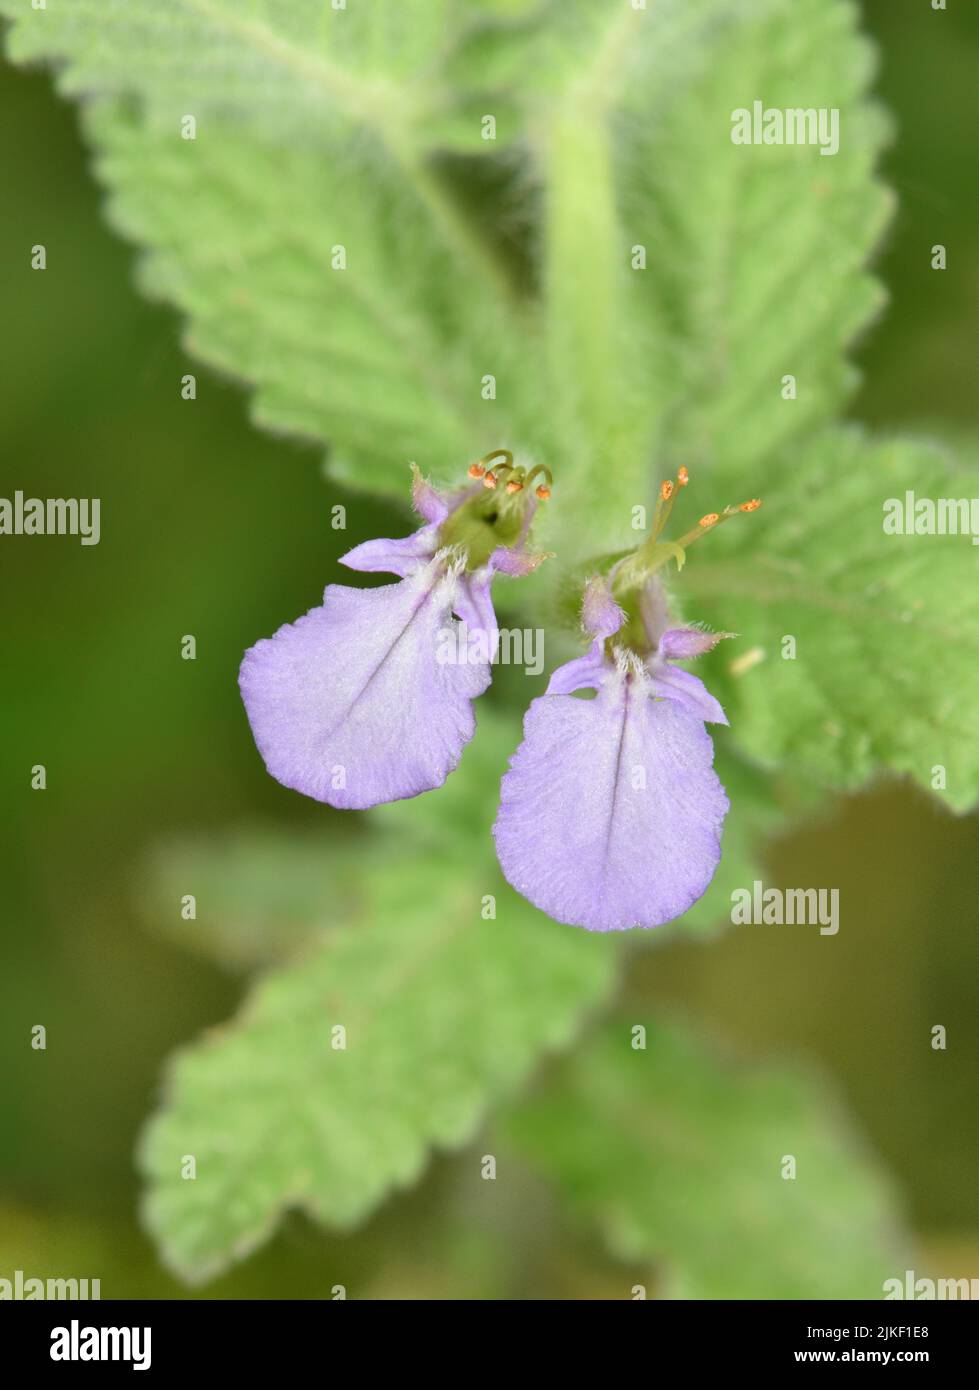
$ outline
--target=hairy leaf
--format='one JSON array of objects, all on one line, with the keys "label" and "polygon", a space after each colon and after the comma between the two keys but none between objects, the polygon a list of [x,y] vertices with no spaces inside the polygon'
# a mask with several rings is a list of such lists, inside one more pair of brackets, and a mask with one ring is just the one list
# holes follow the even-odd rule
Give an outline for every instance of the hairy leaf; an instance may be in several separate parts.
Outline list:
[{"label": "hairy leaf", "polygon": [[[916,499],[971,499],[979,494],[979,477],[955,469],[937,446],[908,442],[869,444],[856,429],[829,432],[812,441],[767,491],[761,511],[735,520],[699,542],[675,587],[696,600],[697,613],[715,627],[740,632],[737,654],[714,653],[708,681],[728,712],[736,745],[767,766],[782,763],[793,776],[853,788],[882,768],[908,775],[962,811],[979,796],[979,707],[975,698],[979,640],[979,552],[967,535],[885,534],[885,503],[913,492]],[[939,787],[938,767],[945,768],[945,789]]]},{"label": "hairy leaf", "polygon": [[[849,0],[667,0],[643,8],[584,0],[413,0],[335,10],[317,0],[79,1],[41,11],[3,0],[13,59],[54,61],[64,93],[94,98],[87,123],[116,224],[148,251],[142,282],[188,315],[188,344],[202,358],[251,382],[259,421],[330,445],[333,470],[360,485],[401,493],[406,459],[449,477],[469,458],[503,442],[561,469],[563,493],[546,521],[562,551],[627,544],[632,511],[671,462],[734,459],[762,468],[774,450],[838,406],[851,381],[842,353],[880,298],[861,268],[880,231],[888,201],[870,177],[882,123],[864,97],[872,66]],[[841,148],[830,158],[811,146],[735,146],[730,139],[732,110],[758,99],[771,106],[840,107]],[[783,374],[797,375],[798,400],[781,399]],[[181,138],[185,116],[196,119],[196,139]],[[646,269],[633,268],[634,246],[646,247]]]},{"label": "hairy leaf", "polygon": [[[845,359],[846,349],[883,302],[882,289],[862,268],[879,240],[893,201],[873,175],[886,124],[882,111],[865,97],[875,64],[873,48],[857,33],[858,11],[848,0],[754,0],[746,5],[715,5],[715,20],[686,81],[663,88],[642,71],[623,102],[629,118],[617,151],[624,258],[632,245],[645,246],[647,269],[630,272],[635,318],[642,326],[647,379],[660,408],[656,452],[666,470],[684,462],[693,472],[714,464],[741,465],[758,488],[784,460],[786,446],[832,416],[855,386],[854,372]],[[765,109],[838,112],[839,149],[824,156],[818,144],[735,144],[732,114],[757,102]],[[796,399],[782,397],[785,376],[796,377]]]},{"label": "hairy leaf", "polygon": [[[669,1022],[650,1022],[639,1006],[602,1027],[548,1083],[507,1117],[506,1128],[534,1164],[559,1187],[575,1211],[600,1229],[616,1256],[653,1267],[657,1293],[674,1298],[881,1298],[883,1280],[904,1270],[906,1261],[897,1239],[892,1201],[879,1172],[846,1131],[822,1087],[796,1067],[735,1068],[718,1060],[688,1029]],[[645,1049],[633,1048],[634,1026],[645,1026]]]},{"label": "hairy leaf", "polygon": [[[363,837],[324,832],[299,835],[294,831],[249,828],[215,839],[177,840],[157,847],[146,864],[140,906],[149,924],[185,949],[208,957],[229,968],[248,971],[279,962],[344,920],[355,908],[364,855]],[[183,904],[188,895],[194,897],[193,917],[187,917]]]},{"label": "hairy leaf", "polygon": [[[346,1228],[364,1219],[392,1190],[415,1182],[434,1147],[453,1148],[469,1139],[489,1108],[524,1082],[542,1050],[566,1045],[585,1010],[600,1003],[611,982],[614,954],[608,941],[554,927],[510,891],[488,863],[460,866],[430,855],[397,860],[388,855],[364,881],[364,901],[355,916],[292,964],[263,979],[235,1021],[178,1055],[169,1069],[163,1107],[144,1133],[139,1160],[148,1184],[143,1213],[168,1266],[190,1281],[209,1278],[268,1239],[285,1210],[299,1208],[324,1224]],[[483,920],[482,905],[486,893],[497,897],[497,919]],[[187,1155],[197,1162],[193,1182],[180,1176]],[[336,1026],[346,1029],[345,1048],[334,1047]]]}]

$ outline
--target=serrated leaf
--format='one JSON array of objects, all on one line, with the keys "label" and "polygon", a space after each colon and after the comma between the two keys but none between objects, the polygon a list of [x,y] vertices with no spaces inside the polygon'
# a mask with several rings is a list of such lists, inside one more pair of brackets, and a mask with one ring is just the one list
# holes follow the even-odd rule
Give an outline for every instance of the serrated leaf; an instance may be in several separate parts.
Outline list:
[{"label": "serrated leaf", "polygon": [[[884,503],[913,491],[917,499],[970,498],[979,495],[979,478],[956,470],[937,446],[911,442],[869,443],[858,430],[828,432],[812,441],[767,489],[763,509],[700,541],[676,587],[688,597],[688,609],[717,629],[739,631],[738,654],[712,654],[707,682],[726,708],[737,747],[767,767],[783,764],[791,776],[855,789],[882,768],[907,775],[931,790],[937,765],[945,768],[947,787],[937,793],[952,809],[966,810],[979,794],[979,705],[975,699],[979,651],[979,552],[967,535],[885,535]],[[783,638],[795,640],[795,657],[783,657]]]},{"label": "serrated leaf", "polygon": [[[285,1210],[300,1209],[324,1224],[346,1228],[364,1219],[391,1191],[416,1181],[433,1148],[454,1148],[469,1139],[489,1108],[524,1082],[542,1051],[566,1045],[585,1011],[599,1003],[610,987],[615,943],[553,926],[510,891],[487,862],[459,865],[442,856],[388,857],[364,882],[365,899],[357,916],[291,966],[268,977],[254,990],[237,1020],[177,1056],[168,1073],[163,1108],[143,1133],[139,1162],[148,1184],[143,1213],[168,1266],[190,1281],[210,1278],[269,1238]],[[482,920],[482,898],[497,895],[497,919]],[[181,1166],[189,1154],[197,1161],[194,1181],[182,1179]],[[334,1049],[332,1029],[346,1029],[346,1049]]]},{"label": "serrated leaf", "polygon": [[[62,91],[92,98],[89,125],[116,223],[148,250],[142,281],[189,316],[189,344],[202,358],[252,383],[260,422],[330,444],[334,472],[361,485],[401,494],[407,458],[448,473],[502,440],[561,469],[564,504],[546,519],[569,564],[578,542],[609,549],[630,541],[630,507],[646,501],[659,473],[676,458],[761,459],[839,404],[850,382],[842,352],[880,298],[860,268],[878,236],[888,204],[870,176],[882,125],[864,97],[871,67],[850,0],[707,0],[649,5],[411,0],[335,11],[316,0],[176,0],[79,1],[40,12],[5,0],[13,58],[56,62]],[[736,147],[730,141],[730,110],[758,97],[770,104],[840,106],[843,132],[839,154],[824,159],[814,147]],[[783,373],[797,374],[800,398],[789,406],[778,393]],[[495,178],[473,184],[471,165],[495,162]],[[497,140],[483,140],[481,111],[497,118]],[[631,247],[647,245],[647,270],[632,270]],[[184,115],[198,119],[197,139],[179,138]],[[439,158],[450,147],[470,157],[446,168]],[[347,270],[332,268],[335,246],[347,248]],[[483,377],[496,378],[496,399],[482,399]]]},{"label": "serrated leaf", "polygon": [[[859,11],[849,0],[753,0],[747,4],[715,5],[715,21],[695,54],[695,68],[665,94],[654,82],[637,82],[624,103],[631,119],[618,153],[622,227],[628,243],[645,245],[648,265],[628,278],[643,326],[648,376],[665,407],[659,415],[659,452],[669,465],[687,464],[693,471],[718,463],[750,465],[758,475],[776,452],[830,418],[853,390],[856,376],[845,355],[854,338],[883,304],[883,289],[862,269],[882,234],[893,200],[873,174],[887,127],[882,111],[866,97],[875,66],[874,49],[858,32]],[[731,115],[757,102],[765,109],[836,110],[839,118],[839,151],[824,156],[818,144],[734,144]],[[785,375],[796,377],[797,399],[782,399]]]},{"label": "serrated leaf", "polygon": [[[15,19],[8,46],[15,60],[54,59],[63,92],[91,97],[86,122],[111,199],[113,223],[149,251],[140,275],[146,290],[175,304],[189,317],[189,346],[207,362],[253,383],[258,421],[330,445],[336,474],[403,497],[408,459],[451,475],[505,434],[518,432],[517,387],[528,378],[511,284],[477,219],[465,217],[419,141],[414,125],[442,101],[443,87],[433,78],[432,57],[472,15],[451,0],[334,11],[319,3],[237,5],[227,0],[177,0],[165,7],[147,0],[26,11],[8,1],[0,10]],[[495,375],[502,404],[482,399],[482,378]],[[196,120],[195,139],[180,138],[185,114]]]},{"label": "serrated leaf", "polygon": [[[116,193],[109,216],[128,236],[154,249],[140,268],[144,287],[155,297],[170,299],[190,316],[189,347],[206,361],[256,383],[254,414],[263,425],[332,443],[335,472],[368,488],[406,497],[409,459],[452,478],[504,428],[493,403],[480,398],[481,375],[492,370],[502,384],[518,379],[519,343],[508,337],[500,294],[448,250],[415,188],[386,176],[383,166],[367,177],[349,153],[329,159],[303,145],[275,150],[228,126],[190,143],[149,128],[117,106],[98,105],[90,114],[89,128],[100,151],[99,172]],[[342,247],[346,268],[332,268],[336,247]]]},{"label": "serrated leaf", "polygon": [[[865,100],[874,55],[856,31],[857,12],[848,0],[711,0],[691,5],[650,5],[603,81],[571,86],[567,107],[557,110],[547,129],[546,320],[562,459],[587,453],[589,464],[573,471],[578,525],[568,533],[608,549],[630,542],[630,508],[648,502],[652,486],[681,462],[699,471],[716,462],[750,462],[759,472],[785,442],[827,419],[854,387],[844,352],[882,302],[881,290],[862,268],[880,237],[891,202],[872,174],[885,127],[879,110]],[[731,142],[732,112],[757,100],[769,107],[837,108],[843,129],[838,153],[828,158],[814,145],[740,146]],[[781,397],[784,375],[797,378],[798,398],[790,403]],[[590,71],[601,72],[601,49]],[[646,268],[634,263],[640,247]]]},{"label": "serrated leaf", "polygon": [[[358,877],[363,871],[363,837],[340,832],[311,834],[254,828],[237,830],[220,838],[179,840],[157,846],[146,863],[140,907],[152,927],[192,953],[203,955],[231,969],[248,971],[279,962],[343,921],[356,906]],[[194,898],[193,917],[186,917],[182,905],[188,894]]]},{"label": "serrated leaf", "polygon": [[[603,1027],[505,1122],[507,1131],[540,1170],[558,1186],[576,1213],[599,1228],[617,1257],[654,1268],[658,1292],[672,1298],[820,1299],[881,1298],[883,1280],[905,1269],[892,1200],[880,1173],[843,1125],[825,1088],[801,1069],[734,1066],[719,1061],[687,1028],[665,1021],[651,1022],[640,1006]],[[645,1050],[632,1049],[634,1025],[646,1028]],[[787,1157],[795,1159],[795,1178],[782,1176]]]},{"label": "serrated leaf", "polygon": [[310,138],[310,128],[341,121],[359,121],[392,147],[423,113],[438,107],[442,94],[438,86],[419,80],[440,40],[452,39],[450,21],[465,19],[465,11],[452,0],[401,0],[396,4],[354,4],[342,9],[320,0],[169,0],[72,0],[39,10],[5,0],[1,11],[16,22],[10,44],[11,55],[18,63],[51,57],[60,63],[59,87],[67,95],[138,93],[152,121],[162,127],[187,113],[225,118],[286,138]]}]

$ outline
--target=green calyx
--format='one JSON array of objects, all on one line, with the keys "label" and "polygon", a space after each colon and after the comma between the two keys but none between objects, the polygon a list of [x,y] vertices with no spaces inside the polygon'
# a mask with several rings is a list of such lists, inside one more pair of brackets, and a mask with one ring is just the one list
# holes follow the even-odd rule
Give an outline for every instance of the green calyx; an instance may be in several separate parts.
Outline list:
[{"label": "green calyx", "polygon": [[526,505],[517,497],[501,496],[494,490],[475,495],[455,509],[441,526],[439,533],[439,547],[457,547],[465,554],[467,572],[484,566],[497,546],[511,546],[519,540]]},{"label": "green calyx", "polygon": [[651,643],[641,611],[642,600],[652,581],[674,560],[678,574],[684,567],[689,547],[699,538],[740,513],[752,513],[762,505],[760,499],[754,498],[740,504],[727,506],[720,512],[706,513],[697,524],[673,542],[662,538],[678,493],[690,482],[687,470],[681,467],[675,480],[667,480],[660,485],[653,521],[647,539],[633,551],[606,559],[590,567],[590,573],[606,573],[609,577],[613,597],[625,615],[625,622],[615,635],[614,645],[644,657],[650,653]]},{"label": "green calyx", "polygon": [[[457,548],[464,556],[467,573],[483,567],[496,547],[511,547],[519,543],[524,532],[527,506],[532,495],[542,502],[550,497],[551,473],[540,464],[529,471],[514,464],[512,453],[498,448],[469,468],[470,477],[479,483],[469,498],[454,509],[439,530],[439,546]],[[544,476],[535,488],[534,481],[540,473]]]}]

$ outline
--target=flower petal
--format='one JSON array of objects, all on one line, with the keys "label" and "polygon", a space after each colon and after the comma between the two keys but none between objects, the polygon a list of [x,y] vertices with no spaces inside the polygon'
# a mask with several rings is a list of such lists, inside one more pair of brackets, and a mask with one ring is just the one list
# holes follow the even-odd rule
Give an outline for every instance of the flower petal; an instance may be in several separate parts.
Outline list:
[{"label": "flower petal", "polygon": [[464,623],[470,635],[474,633],[479,634],[491,661],[495,659],[499,643],[499,632],[491,594],[492,572],[488,566],[473,574],[460,574],[453,602],[453,610]]},{"label": "flower petal", "polygon": [[551,558],[552,552],[532,552],[518,544],[513,546],[498,546],[490,555],[487,565],[490,571],[503,573],[513,577],[524,577],[534,572],[546,559]]},{"label": "flower petal", "polygon": [[696,628],[673,628],[664,632],[659,641],[657,656],[666,661],[687,660],[694,659],[712,650],[721,641],[736,634],[725,632],[710,632]]},{"label": "flower petal", "polygon": [[599,689],[613,668],[604,654],[604,639],[599,636],[584,655],[567,662],[555,669],[551,676],[545,694],[550,695],[569,695],[578,690],[585,688]]},{"label": "flower petal", "polygon": [[640,595],[639,603],[640,615],[649,642],[654,652],[670,623],[669,604],[665,588],[659,577],[654,575],[645,585]]},{"label": "flower petal", "polygon": [[601,577],[594,577],[587,582],[583,595],[581,619],[583,628],[589,635],[603,639],[611,636],[619,630],[625,620],[625,614],[612,597],[612,591],[608,581]]},{"label": "flower petal", "polygon": [[415,511],[429,524],[438,526],[448,518],[451,503],[430,483],[424,479],[416,464],[412,464],[412,504]]},{"label": "flower petal", "polygon": [[649,679],[655,693],[662,698],[675,702],[703,721],[720,723],[725,725],[729,722],[720,703],[706,688],[701,680],[691,672],[661,663],[656,663],[649,667]]},{"label": "flower petal", "polygon": [[476,725],[470,702],[489,685],[490,669],[485,661],[441,661],[440,635],[450,629],[458,578],[440,559],[402,582],[363,591],[333,584],[325,590],[323,604],[248,650],[242,663],[239,682],[255,740],[270,773],[286,786],[339,808],[362,808],[411,796],[441,785],[456,765]]},{"label": "flower petal", "polygon": [[404,578],[414,574],[432,559],[438,549],[437,526],[426,525],[406,537],[394,539],[379,538],[367,541],[355,547],[339,558],[340,563],[351,569],[363,572],[379,572],[392,573]]},{"label": "flower petal", "polygon": [[501,804],[494,831],[500,863],[507,880],[536,906],[561,922],[600,931],[656,926],[680,915],[705,892],[720,859],[720,831],[729,802],[712,767],[713,747],[702,721],[674,702],[651,699],[646,682],[611,673],[596,698],[588,702],[562,695],[546,695],[533,701],[525,719],[524,738],[501,782]]}]

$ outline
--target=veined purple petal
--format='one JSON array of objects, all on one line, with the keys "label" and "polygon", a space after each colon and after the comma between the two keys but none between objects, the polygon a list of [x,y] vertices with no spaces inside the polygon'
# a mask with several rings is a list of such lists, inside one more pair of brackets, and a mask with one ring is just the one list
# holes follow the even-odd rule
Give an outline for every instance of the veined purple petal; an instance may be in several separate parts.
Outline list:
[{"label": "veined purple petal", "polygon": [[692,673],[657,661],[648,668],[650,682],[655,693],[664,699],[677,703],[701,720],[707,722],[717,722],[725,725],[729,722],[720,703],[706,688],[701,680]]},{"label": "veined purple petal", "polygon": [[650,646],[655,651],[670,622],[668,597],[661,580],[655,576],[645,586],[640,595],[639,605],[640,615]]},{"label": "veined purple petal", "polygon": [[720,641],[735,635],[727,632],[710,632],[695,628],[673,628],[664,632],[659,641],[657,656],[666,661],[687,660],[694,659],[712,650]]},{"label": "veined purple petal", "polygon": [[419,469],[413,463],[412,468],[412,504],[416,512],[430,525],[439,526],[448,517],[450,510],[450,503],[434,486],[424,479]]},{"label": "veined purple petal", "polygon": [[470,634],[478,633],[485,644],[484,648],[491,661],[495,659],[499,642],[499,633],[491,593],[492,571],[488,566],[472,574],[460,574],[453,604],[454,611],[464,623]]},{"label": "veined purple petal", "polygon": [[406,537],[395,539],[380,538],[367,541],[355,547],[339,558],[340,563],[351,569],[364,572],[376,572],[393,573],[404,579],[415,573],[430,561],[437,551],[438,543],[437,537],[438,529],[436,525],[426,525]]},{"label": "veined purple petal", "polygon": [[567,662],[555,669],[550,678],[545,695],[567,695],[584,688],[598,689],[613,669],[604,652],[604,639],[599,636],[584,655]]},{"label": "veined purple petal", "polygon": [[438,530],[451,511],[450,502],[423,478],[417,466],[412,464],[412,505],[426,524],[406,537],[394,539],[380,538],[367,541],[355,547],[339,558],[339,562],[356,571],[392,573],[404,578],[414,574],[435,555],[438,549]]},{"label": "veined purple petal", "polygon": [[456,765],[476,726],[471,701],[489,685],[490,669],[486,661],[441,661],[441,634],[450,626],[460,578],[440,557],[401,582],[363,591],[333,584],[325,589],[323,604],[248,650],[241,665],[240,686],[255,740],[270,773],[284,785],[337,807],[359,809],[411,796],[441,785]]},{"label": "veined purple petal", "polygon": [[535,571],[549,556],[547,552],[531,552],[518,544],[513,546],[499,546],[490,555],[487,567],[491,573],[498,572],[514,577],[524,577]]},{"label": "veined purple petal", "polygon": [[524,722],[524,739],[501,783],[501,804],[494,831],[500,864],[508,881],[542,911],[564,923],[601,931],[657,926],[680,915],[705,892],[720,859],[720,831],[729,802],[713,769],[713,746],[701,720],[674,701],[652,699],[644,678],[611,669],[595,700],[548,694],[533,701]]},{"label": "veined purple petal", "polygon": [[588,581],[583,594],[581,619],[584,630],[591,636],[604,639],[614,635],[621,627],[625,619],[625,614],[613,598],[610,584],[604,578],[596,577]]},{"label": "veined purple petal", "polygon": [[545,693],[549,695],[569,695],[584,688],[599,689],[614,672],[615,667],[605,652],[605,640],[619,630],[626,616],[614,600],[608,582],[599,576],[590,580],[585,587],[582,606],[582,626],[595,639],[585,654],[556,668],[552,674]]}]

